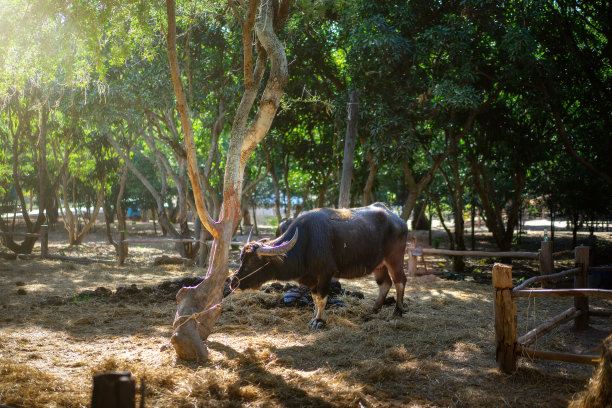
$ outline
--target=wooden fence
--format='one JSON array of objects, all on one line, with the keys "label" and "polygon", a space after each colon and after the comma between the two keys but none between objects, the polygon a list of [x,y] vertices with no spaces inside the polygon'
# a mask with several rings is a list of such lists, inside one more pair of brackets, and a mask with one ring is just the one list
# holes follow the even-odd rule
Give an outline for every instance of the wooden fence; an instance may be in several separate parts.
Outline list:
[{"label": "wooden fence", "polygon": [[531,252],[509,251],[504,252],[482,251],[463,251],[429,248],[422,248],[416,245],[416,237],[406,246],[410,255],[408,262],[408,276],[416,276],[418,267],[417,262],[419,256],[425,268],[427,271],[426,263],[424,257],[428,255],[460,256],[479,257],[504,258],[517,258],[538,260],[540,275],[551,275],[554,271],[554,259],[564,256],[573,254],[573,250],[553,252],[553,241],[542,241],[539,252]]},{"label": "wooden fence", "polygon": [[[558,273],[537,276],[527,280],[518,286],[513,288],[511,266],[497,263],[493,266],[493,285],[495,289],[494,300],[495,317],[496,361],[500,370],[507,373],[512,372],[516,369],[518,356],[526,356],[533,359],[540,359],[589,364],[597,364],[599,360],[599,355],[566,353],[537,350],[529,347],[540,337],[549,332],[561,324],[573,319],[576,330],[582,330],[588,328],[589,316],[604,315],[610,316],[611,312],[595,313],[589,310],[589,297],[597,297],[612,299],[612,290],[605,290],[588,288],[589,278],[589,247],[575,247],[575,267]],[[515,299],[521,297],[574,297],[574,305],[561,313],[544,322],[520,337],[517,332],[517,317]],[[554,281],[569,276],[574,276],[574,287],[569,289],[527,289],[531,284]]]},{"label": "wooden fence", "polygon": [[[122,251],[131,244],[152,244],[175,243],[189,244],[200,243],[200,251],[198,253],[197,265],[200,267],[204,267],[206,263],[206,257],[207,251],[201,250],[205,246],[212,246],[213,241],[203,239],[206,236],[202,233],[199,240],[192,238],[135,238],[125,239],[125,233],[121,233],[119,236],[119,243],[118,265],[122,265],[126,256]],[[246,243],[237,241],[233,241],[229,244],[233,246],[242,246]]]},{"label": "wooden fence", "polygon": [[[117,255],[117,260],[107,259],[98,259],[66,256],[49,253],[48,244],[48,225],[42,225],[39,233],[5,232],[0,231],[0,235],[18,237],[34,237],[39,239],[40,243],[40,258],[45,259],[52,259],[70,261],[82,263],[95,263],[93,262],[123,265],[125,259],[127,254],[123,252],[130,244],[154,244],[177,243],[195,243],[200,242],[200,245],[212,246],[212,241],[204,240],[203,235],[201,240],[190,238],[135,238],[125,239],[125,232],[119,234],[119,252]],[[203,267],[206,263],[206,251],[199,251],[197,265]],[[245,243],[236,241],[230,244],[234,246],[241,246]],[[34,255],[21,255],[19,256],[34,257]]]}]

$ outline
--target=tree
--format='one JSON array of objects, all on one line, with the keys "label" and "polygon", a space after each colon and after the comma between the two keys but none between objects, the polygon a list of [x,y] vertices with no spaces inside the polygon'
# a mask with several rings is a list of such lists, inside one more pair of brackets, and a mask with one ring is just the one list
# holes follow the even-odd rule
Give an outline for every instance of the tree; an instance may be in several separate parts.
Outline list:
[{"label": "tree", "polygon": [[[276,35],[288,15],[289,1],[281,1],[276,9],[271,2],[260,3],[255,0],[245,3],[245,10],[239,9],[237,4],[230,3],[241,25],[243,52],[244,92],[233,121],[226,161],[223,190],[223,202],[219,220],[215,222],[211,217],[202,197],[203,193],[200,181],[190,112],[182,81],[176,51],[176,9],[174,0],[166,0],[166,6],[168,21],[166,37],[169,63],[183,131],[190,178],[198,214],[204,226],[214,238],[208,270],[204,279],[198,286],[182,288],[177,295],[177,311],[173,327],[172,343],[179,357],[190,360],[203,360],[207,358],[208,352],[203,342],[209,335],[221,311],[221,302],[223,285],[227,276],[229,248],[233,232],[240,215],[240,204],[245,166],[250,156],[269,130],[288,79],[287,63],[284,47]],[[256,115],[249,124],[249,114],[257,96],[269,59],[270,70]],[[255,34],[255,49],[257,56],[254,66],[252,38]]]}]

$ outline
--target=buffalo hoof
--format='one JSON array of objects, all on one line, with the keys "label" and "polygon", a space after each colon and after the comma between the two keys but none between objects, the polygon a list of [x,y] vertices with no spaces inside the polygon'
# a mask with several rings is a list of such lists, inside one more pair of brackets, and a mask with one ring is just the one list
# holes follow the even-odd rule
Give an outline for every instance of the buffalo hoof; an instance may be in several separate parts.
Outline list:
[{"label": "buffalo hoof", "polygon": [[314,319],[310,321],[309,326],[313,329],[323,329],[327,323],[323,320]]},{"label": "buffalo hoof", "polygon": [[396,307],[394,312],[394,316],[398,316],[401,317],[403,315],[404,311],[404,310],[397,307]]}]

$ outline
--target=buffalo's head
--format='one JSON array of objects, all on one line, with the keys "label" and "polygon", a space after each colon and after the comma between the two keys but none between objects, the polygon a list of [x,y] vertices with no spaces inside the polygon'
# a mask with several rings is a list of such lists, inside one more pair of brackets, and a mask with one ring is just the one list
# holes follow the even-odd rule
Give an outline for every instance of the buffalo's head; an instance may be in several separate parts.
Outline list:
[{"label": "buffalo's head", "polygon": [[240,255],[240,265],[238,269],[235,273],[232,280],[238,279],[238,289],[247,289],[258,288],[265,282],[276,279],[272,268],[265,268],[271,263],[281,261],[285,254],[293,248],[298,238],[298,232],[296,227],[295,232],[290,240],[276,245],[268,245],[268,240],[263,240],[248,242],[243,248]]}]

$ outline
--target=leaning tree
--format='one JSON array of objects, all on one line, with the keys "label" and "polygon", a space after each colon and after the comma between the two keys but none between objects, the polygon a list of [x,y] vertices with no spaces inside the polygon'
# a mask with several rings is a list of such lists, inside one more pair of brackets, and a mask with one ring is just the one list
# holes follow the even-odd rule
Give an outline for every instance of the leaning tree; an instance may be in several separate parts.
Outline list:
[{"label": "leaning tree", "polygon": [[[229,5],[240,23],[243,43],[243,58],[244,90],[241,101],[234,116],[226,159],[223,188],[223,202],[218,221],[213,219],[204,202],[202,181],[199,177],[198,163],[190,112],[181,76],[176,47],[176,11],[175,0],[166,0],[167,24],[166,34],[168,58],[183,131],[188,163],[188,170],[198,214],[203,225],[213,237],[209,266],[204,280],[198,286],[182,288],[177,294],[178,307],[173,325],[174,331],[171,341],[180,359],[203,360],[207,358],[208,352],[205,342],[220,314],[224,283],[228,274],[229,248],[235,225],[239,222],[244,173],[246,164],[256,147],[263,139],[269,130],[288,79],[287,61],[284,47],[277,35],[288,14],[290,1],[286,0],[275,2],[261,2],[254,0],[239,3],[230,1]],[[254,105],[264,78],[269,60],[270,68],[256,113],[251,120],[249,115]]]}]

